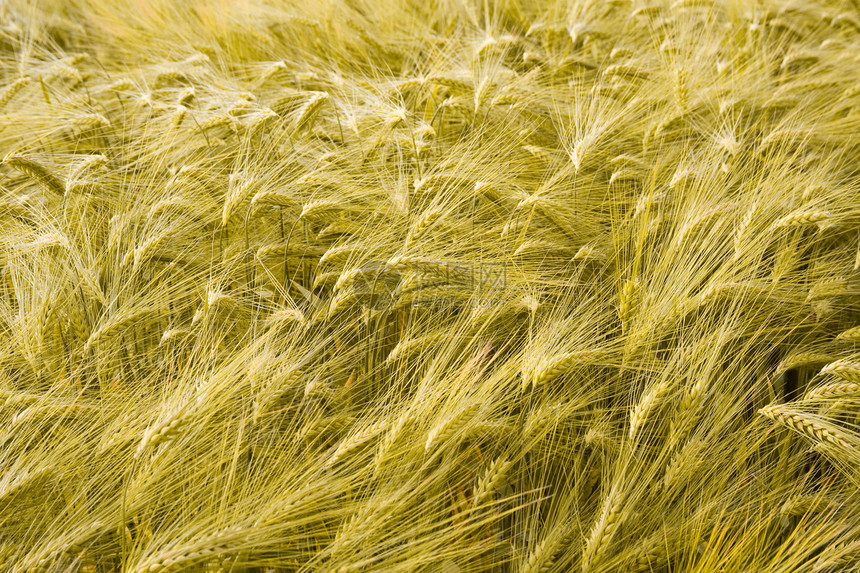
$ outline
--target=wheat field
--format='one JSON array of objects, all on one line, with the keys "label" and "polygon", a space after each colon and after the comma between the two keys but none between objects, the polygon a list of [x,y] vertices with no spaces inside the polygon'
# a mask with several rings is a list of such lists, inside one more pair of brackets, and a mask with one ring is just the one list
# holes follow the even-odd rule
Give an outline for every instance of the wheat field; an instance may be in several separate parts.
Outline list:
[{"label": "wheat field", "polygon": [[273,573],[848,572],[860,569],[860,3],[855,0],[282,0],[4,0],[0,13],[0,571],[12,573]]}]

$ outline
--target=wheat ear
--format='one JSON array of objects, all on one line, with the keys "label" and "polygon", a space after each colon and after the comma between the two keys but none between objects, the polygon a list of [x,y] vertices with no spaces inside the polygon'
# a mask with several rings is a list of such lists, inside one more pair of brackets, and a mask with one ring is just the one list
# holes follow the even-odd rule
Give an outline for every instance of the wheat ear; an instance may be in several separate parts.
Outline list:
[{"label": "wheat ear", "polygon": [[453,437],[464,428],[472,418],[480,406],[479,402],[470,405],[465,409],[459,411],[448,419],[444,420],[433,427],[428,434],[425,444],[425,452],[431,452],[435,446],[445,443]]},{"label": "wheat ear", "polygon": [[790,409],[783,405],[773,404],[759,410],[760,414],[778,423],[795,430],[805,436],[820,442],[826,442],[850,451],[851,447],[845,439],[835,429],[825,428],[818,422],[809,419],[799,412]]},{"label": "wheat ear", "polygon": [[831,363],[822,368],[820,372],[821,375],[831,375],[842,379],[848,382],[860,384],[860,365],[857,364],[847,359],[843,359]]},{"label": "wheat ear", "polygon": [[560,355],[544,364],[542,368],[538,369],[530,376],[524,376],[524,381],[530,381],[533,386],[541,386],[547,384],[566,372],[578,365],[589,365],[598,363],[605,359],[607,352],[600,350],[585,350],[571,352]]},{"label": "wheat ear", "polygon": [[555,560],[562,547],[568,539],[570,533],[568,523],[560,523],[547,530],[540,541],[526,556],[518,568],[518,573],[546,573],[552,569],[555,564]]},{"label": "wheat ear", "polygon": [[627,280],[624,284],[621,290],[618,309],[619,317],[622,323],[622,327],[625,331],[629,328],[630,322],[636,311],[639,303],[639,282],[635,280]]},{"label": "wheat ear", "polygon": [[66,189],[68,192],[72,186],[86,173],[92,170],[97,169],[103,166],[107,163],[107,157],[102,154],[92,154],[83,159],[79,165],[70,172],[67,182]]},{"label": "wheat ear", "polygon": [[478,506],[488,499],[492,497],[501,483],[505,478],[512,466],[512,462],[506,458],[500,457],[493,461],[478,482],[475,492],[474,506]]},{"label": "wheat ear", "polygon": [[860,342],[860,326],[857,326],[844,331],[837,336],[837,340],[843,340],[851,342]]},{"label": "wheat ear", "polygon": [[389,426],[385,434],[380,443],[374,458],[374,470],[378,472],[391,458],[394,445],[405,437],[403,431],[407,426],[415,420],[415,416],[407,410],[396,419],[393,424]]},{"label": "wheat ear", "polygon": [[807,226],[805,225],[819,224],[828,220],[832,216],[829,212],[821,210],[814,210],[810,211],[797,211],[785,216],[774,223],[773,228]]},{"label": "wheat ear", "polygon": [[203,560],[226,553],[238,546],[242,537],[247,531],[242,527],[232,527],[204,536],[192,541],[167,548],[144,560],[131,569],[132,573],[159,573],[171,570],[181,571],[193,566]]},{"label": "wheat ear", "polygon": [[670,425],[670,439],[674,444],[683,437],[699,422],[700,414],[700,410],[707,386],[707,380],[703,377],[696,380],[694,384],[690,386],[683,396],[678,409]]},{"label": "wheat ear", "polygon": [[803,400],[816,400],[836,398],[851,395],[860,394],[860,383],[845,382],[843,383],[832,383],[819,386],[808,391],[804,396]]},{"label": "wheat ear", "polygon": [[743,247],[746,243],[749,237],[752,224],[758,214],[758,206],[757,202],[753,202],[741,220],[735,232],[733,240],[735,255],[739,256],[742,252]]},{"label": "wheat ear", "polygon": [[113,319],[91,334],[86,343],[84,348],[85,352],[98,343],[111,339],[130,327],[136,322],[150,313],[150,309],[141,309]]},{"label": "wheat ear", "polygon": [[668,380],[657,383],[648,391],[644,394],[635,408],[631,411],[630,422],[629,436],[632,441],[638,432],[657,411],[662,404],[670,388],[670,384]]},{"label": "wheat ear", "polygon": [[0,110],[18,93],[28,85],[31,81],[29,77],[22,77],[15,81],[0,92]]},{"label": "wheat ear", "polygon": [[621,514],[624,496],[619,488],[613,487],[604,500],[599,516],[586,540],[582,558],[582,572],[587,572],[602,559],[611,541],[621,522]]},{"label": "wheat ear", "polygon": [[828,354],[809,352],[799,352],[791,354],[782,360],[776,367],[775,372],[779,374],[791,369],[806,366],[812,366],[831,362],[835,357]]},{"label": "wheat ear", "polygon": [[136,458],[140,456],[148,447],[157,445],[171,440],[180,433],[190,420],[190,416],[187,412],[177,411],[161,421],[147,428],[139,445],[135,454]]},{"label": "wheat ear", "polygon": [[370,440],[384,431],[387,426],[387,419],[382,419],[369,425],[355,433],[351,436],[343,441],[337,448],[327,463],[328,467],[336,464],[347,455]]},{"label": "wheat ear", "polygon": [[667,465],[662,483],[663,488],[668,489],[683,483],[688,476],[695,474],[700,464],[701,454],[704,451],[707,444],[702,440],[694,438],[687,441],[671,458]]},{"label": "wheat ear", "polygon": [[224,203],[222,214],[222,225],[226,226],[228,222],[237,209],[246,201],[252,190],[255,181],[248,178],[244,178],[237,174],[230,175],[230,189]]},{"label": "wheat ear", "polygon": [[406,237],[406,248],[422,235],[443,215],[443,211],[436,209],[431,209],[426,212],[412,227]]},{"label": "wheat ear", "polygon": [[322,92],[313,93],[310,98],[296,113],[293,131],[297,133],[307,126],[311,125],[324,104],[329,100],[329,94]]},{"label": "wheat ear", "polygon": [[64,196],[64,187],[60,180],[48,171],[45,167],[22,155],[10,154],[3,159],[3,164],[8,165],[30,177],[35,182],[40,186],[53,193],[60,196]]}]

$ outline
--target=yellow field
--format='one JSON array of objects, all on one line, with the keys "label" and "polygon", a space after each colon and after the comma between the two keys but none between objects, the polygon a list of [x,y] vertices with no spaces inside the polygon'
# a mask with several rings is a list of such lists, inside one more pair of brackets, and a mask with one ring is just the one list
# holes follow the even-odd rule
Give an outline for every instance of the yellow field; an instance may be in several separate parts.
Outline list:
[{"label": "yellow field", "polygon": [[855,1],[401,0],[242,1],[212,0],[8,0],[0,9],[0,573],[302,572],[505,573],[617,572],[834,573],[860,569],[860,3]]}]

